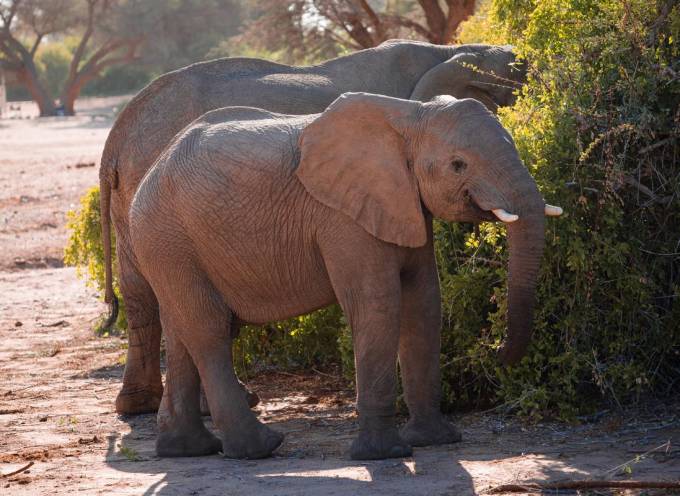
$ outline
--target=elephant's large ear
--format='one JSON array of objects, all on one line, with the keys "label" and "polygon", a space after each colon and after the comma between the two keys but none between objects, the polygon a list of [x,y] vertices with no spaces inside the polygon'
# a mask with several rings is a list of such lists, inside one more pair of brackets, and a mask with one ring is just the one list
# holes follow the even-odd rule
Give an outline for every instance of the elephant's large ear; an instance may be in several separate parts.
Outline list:
[{"label": "elephant's large ear", "polygon": [[423,246],[428,238],[415,175],[409,166],[405,140],[398,130],[414,117],[421,105],[416,102],[360,93],[346,93],[334,101],[327,110],[304,130],[300,138],[300,162],[296,175],[309,193],[318,201],[351,217],[368,232],[384,241],[407,247]]}]

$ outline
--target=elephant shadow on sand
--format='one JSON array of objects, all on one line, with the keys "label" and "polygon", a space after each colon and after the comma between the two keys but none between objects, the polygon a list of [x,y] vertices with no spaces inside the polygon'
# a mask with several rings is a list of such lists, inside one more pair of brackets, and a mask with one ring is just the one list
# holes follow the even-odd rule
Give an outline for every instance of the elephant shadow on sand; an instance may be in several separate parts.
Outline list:
[{"label": "elephant shadow on sand", "polygon": [[109,436],[105,462],[114,470],[134,474],[135,481],[126,485],[140,485],[139,494],[149,495],[226,494],[286,495],[309,494],[343,495],[348,494],[443,494],[476,495],[470,475],[457,460],[457,445],[417,450],[411,458],[370,461],[353,461],[348,454],[352,438],[358,429],[356,422],[343,419],[322,420],[324,427],[315,427],[313,417],[299,418],[271,424],[276,430],[286,433],[286,440],[272,458],[258,460],[231,460],[218,455],[189,458],[157,458],[154,449],[156,431],[155,414],[123,418],[131,430],[120,438],[116,433]]},{"label": "elephant shadow on sand", "polygon": [[[517,422],[492,414],[471,421],[469,416],[461,420],[464,441],[456,444],[414,450],[411,458],[371,461],[352,461],[347,454],[351,441],[358,428],[355,420],[329,417],[325,411],[310,415],[302,413],[285,421],[271,423],[274,428],[286,434],[286,440],[272,458],[257,460],[231,460],[218,455],[192,458],[157,458],[154,449],[156,430],[155,414],[123,418],[131,430],[121,437],[116,433],[108,438],[106,464],[115,471],[128,474],[132,479],[125,486],[138,488],[137,494],[152,495],[221,494],[294,495],[318,494],[407,495],[417,494],[436,495],[443,494],[464,496],[482,494],[490,485],[479,481],[493,481],[495,485],[507,482],[601,478],[605,471],[627,461],[633,448],[645,449],[665,439],[680,440],[680,422],[640,439],[636,433],[636,443],[616,452],[610,448],[624,442],[625,432],[589,437],[599,428],[591,424],[568,428],[555,425],[541,425],[526,429]],[[634,464],[637,478],[657,479],[671,468],[678,455],[658,453],[663,458],[659,460],[651,456]],[[608,479],[616,475],[608,473]]]}]

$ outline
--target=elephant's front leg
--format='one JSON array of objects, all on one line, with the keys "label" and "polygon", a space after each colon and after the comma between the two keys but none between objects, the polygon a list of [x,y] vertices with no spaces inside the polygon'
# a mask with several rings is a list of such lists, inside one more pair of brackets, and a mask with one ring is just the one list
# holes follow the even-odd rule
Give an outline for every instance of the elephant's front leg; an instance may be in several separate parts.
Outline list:
[{"label": "elephant's front leg", "polygon": [[349,320],[353,334],[357,387],[357,406],[360,430],[352,445],[350,454],[353,459],[378,459],[410,456],[413,450],[400,436],[395,422],[397,381],[396,361],[399,337],[400,293],[399,270],[376,267],[374,271],[365,266],[364,269],[343,274],[344,282],[333,281],[339,301]]},{"label": "elephant's front leg", "polygon": [[434,253],[431,246],[419,250],[413,269],[404,272],[402,279],[401,310],[401,328],[399,338],[399,360],[405,397],[410,415],[409,423],[401,430],[402,437],[413,446],[423,446],[452,443],[462,440],[459,431],[442,416],[440,407],[441,393],[440,362],[441,297]]}]

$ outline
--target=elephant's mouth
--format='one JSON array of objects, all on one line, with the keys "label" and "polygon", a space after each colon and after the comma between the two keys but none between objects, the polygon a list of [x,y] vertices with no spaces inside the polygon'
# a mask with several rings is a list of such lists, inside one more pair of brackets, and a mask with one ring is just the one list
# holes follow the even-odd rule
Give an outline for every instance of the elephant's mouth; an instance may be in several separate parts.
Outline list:
[{"label": "elephant's mouth", "polygon": [[477,217],[478,217],[480,222],[489,221],[493,221],[497,220],[497,218],[493,213],[491,210],[485,210],[476,205],[473,205],[474,210],[475,208],[475,213]]},{"label": "elephant's mouth", "polygon": [[472,222],[481,222],[497,220],[497,217],[492,213],[493,208],[488,208],[488,205],[485,205],[486,209],[479,204],[469,190],[464,192],[467,206],[466,209],[470,217]]}]

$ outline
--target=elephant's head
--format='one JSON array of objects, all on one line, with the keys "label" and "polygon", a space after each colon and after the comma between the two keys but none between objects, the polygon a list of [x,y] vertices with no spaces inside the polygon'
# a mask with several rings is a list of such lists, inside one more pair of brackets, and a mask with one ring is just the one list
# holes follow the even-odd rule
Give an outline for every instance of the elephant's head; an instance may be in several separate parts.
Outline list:
[{"label": "elephant's head", "polygon": [[309,193],[322,203],[351,217],[368,232],[386,242],[413,248],[423,246],[427,241],[425,208],[435,216],[448,221],[478,222],[485,220],[501,220],[507,224],[510,251],[508,282],[508,337],[501,351],[501,360],[509,364],[517,362],[526,351],[531,336],[536,282],[544,244],[544,215],[560,215],[560,208],[546,205],[534,181],[520,159],[512,139],[492,113],[477,100],[440,97],[428,103],[424,103],[359,93],[343,95],[303,131],[300,140],[300,162],[296,174]]},{"label": "elephant's head", "polygon": [[424,74],[415,87],[411,95],[410,100],[428,101],[438,95],[449,95],[458,98],[474,98],[480,101],[492,112],[496,112],[498,107],[513,105],[515,98],[514,92],[522,86],[526,79],[526,64],[517,61],[510,45],[499,46],[489,45],[462,45],[454,49],[454,56],[437,65]]}]

